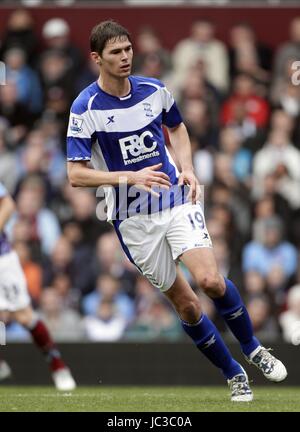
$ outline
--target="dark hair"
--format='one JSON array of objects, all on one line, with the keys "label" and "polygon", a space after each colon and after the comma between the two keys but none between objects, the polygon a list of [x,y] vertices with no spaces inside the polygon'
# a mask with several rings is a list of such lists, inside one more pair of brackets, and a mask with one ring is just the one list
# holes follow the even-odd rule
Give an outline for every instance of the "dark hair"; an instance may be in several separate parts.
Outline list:
[{"label": "dark hair", "polygon": [[122,26],[118,23],[112,20],[107,20],[109,21],[104,21],[100,23],[93,28],[91,32],[90,39],[90,45],[91,51],[96,52],[101,55],[104,49],[106,44],[109,40],[118,38],[127,37],[131,43],[130,34],[127,29]]}]

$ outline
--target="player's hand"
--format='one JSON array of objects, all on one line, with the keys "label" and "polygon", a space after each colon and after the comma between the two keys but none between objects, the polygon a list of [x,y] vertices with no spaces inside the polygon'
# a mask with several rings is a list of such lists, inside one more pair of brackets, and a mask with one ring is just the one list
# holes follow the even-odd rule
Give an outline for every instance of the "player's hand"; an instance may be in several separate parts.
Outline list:
[{"label": "player's hand", "polygon": [[188,185],[190,188],[187,198],[189,200],[194,204],[200,199],[201,194],[201,190],[199,182],[196,176],[195,175],[193,170],[184,170],[186,171],[182,171],[180,175],[178,180],[178,184],[179,186],[184,185]]},{"label": "player's hand", "polygon": [[169,176],[163,172],[157,171],[162,167],[162,163],[154,165],[150,166],[135,172],[132,172],[133,178],[132,184],[133,184],[137,187],[147,191],[148,192],[157,197],[159,197],[159,193],[158,193],[151,189],[154,187],[160,187],[168,190],[171,186],[171,184]]}]

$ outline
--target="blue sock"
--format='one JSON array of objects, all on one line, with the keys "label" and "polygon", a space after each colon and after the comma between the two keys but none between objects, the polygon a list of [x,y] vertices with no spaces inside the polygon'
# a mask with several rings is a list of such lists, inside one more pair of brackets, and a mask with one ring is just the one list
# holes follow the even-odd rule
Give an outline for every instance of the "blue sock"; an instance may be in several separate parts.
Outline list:
[{"label": "blue sock", "polygon": [[247,356],[257,348],[260,344],[260,343],[253,333],[253,327],[247,310],[242,300],[238,290],[234,283],[225,277],[226,290],[223,297],[213,299],[215,306],[226,322],[231,331],[238,340],[240,342],[243,353]]},{"label": "blue sock", "polygon": [[233,359],[230,353],[217,329],[207,316],[202,314],[199,320],[196,324],[190,324],[182,320],[182,325],[185,331],[193,340],[199,350],[217,367],[221,369],[225,377],[229,379],[238,374],[243,372],[240,364]]}]

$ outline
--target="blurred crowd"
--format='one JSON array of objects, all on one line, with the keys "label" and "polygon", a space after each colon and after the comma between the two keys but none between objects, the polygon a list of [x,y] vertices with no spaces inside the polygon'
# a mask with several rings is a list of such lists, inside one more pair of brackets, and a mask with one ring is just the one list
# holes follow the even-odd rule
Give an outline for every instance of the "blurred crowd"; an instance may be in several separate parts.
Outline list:
[{"label": "blurred crowd", "polygon": [[[230,30],[227,44],[216,38],[215,23],[207,19],[200,19],[194,22],[184,40],[180,40],[170,53],[153,27],[140,28],[134,41],[134,74],[154,77],[162,80],[175,96],[190,134],[196,173],[204,189],[206,219],[220,271],[239,286],[249,311],[257,336],[263,340],[283,338],[292,343],[300,322],[300,273],[299,268],[300,224],[300,85],[292,84],[293,62],[300,59],[300,17],[295,17],[289,25],[289,39],[273,50],[257,38],[255,30],[248,22],[237,22]],[[37,36],[31,13],[23,9],[16,9],[10,16],[0,36],[0,58],[6,65],[7,83],[0,86],[0,178],[16,200],[17,211],[7,227],[10,237],[22,263],[34,307],[42,316],[56,340],[87,340],[91,341],[181,339],[183,335],[179,321],[160,293],[141,276],[126,258],[110,225],[98,219],[95,212],[98,204],[95,190],[71,188],[66,178],[65,141],[70,105],[81,90],[97,78],[98,70],[71,41],[69,23],[58,17],[44,23],[41,39]],[[229,337],[210,300],[199,292],[205,311]],[[8,327],[7,340],[26,340],[27,334],[13,321]],[[183,268],[187,278],[193,284],[189,273]]]}]

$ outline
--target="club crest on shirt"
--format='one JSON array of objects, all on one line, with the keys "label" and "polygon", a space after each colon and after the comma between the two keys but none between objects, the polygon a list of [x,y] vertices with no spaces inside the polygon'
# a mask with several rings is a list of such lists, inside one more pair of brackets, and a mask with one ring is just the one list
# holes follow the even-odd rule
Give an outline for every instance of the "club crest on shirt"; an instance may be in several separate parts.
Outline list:
[{"label": "club crest on shirt", "polygon": [[154,117],[154,115],[152,111],[152,108],[150,103],[143,103],[144,111],[145,111],[145,115],[148,117]]},{"label": "club crest on shirt", "polygon": [[71,120],[70,129],[74,134],[79,133],[83,131],[82,124],[83,126],[83,119],[82,119],[75,117],[71,117]]}]

